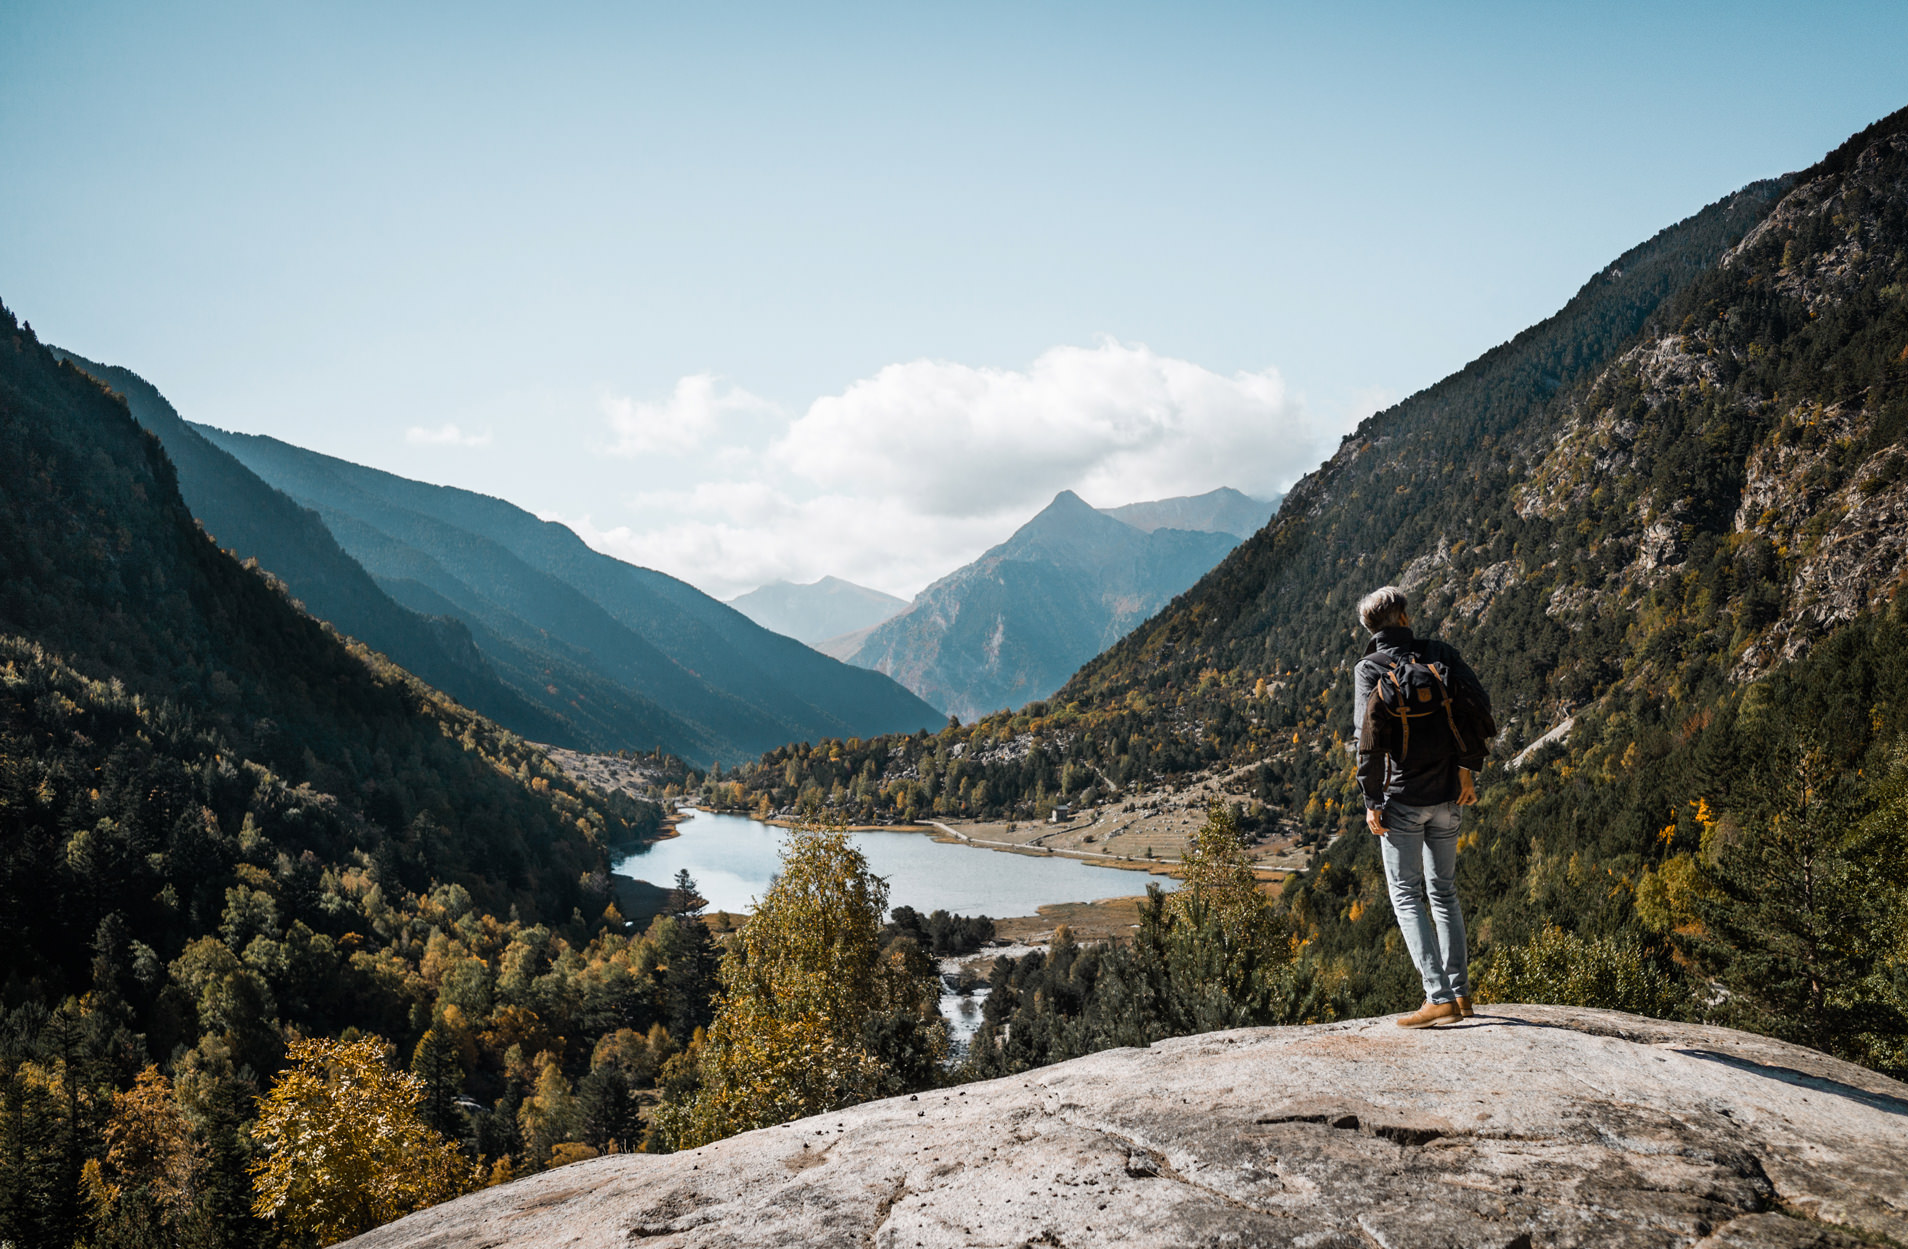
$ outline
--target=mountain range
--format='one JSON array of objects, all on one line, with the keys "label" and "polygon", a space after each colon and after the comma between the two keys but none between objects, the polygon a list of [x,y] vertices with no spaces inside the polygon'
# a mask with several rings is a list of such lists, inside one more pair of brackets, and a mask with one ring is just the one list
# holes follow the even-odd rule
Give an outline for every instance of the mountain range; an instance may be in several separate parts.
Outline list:
[{"label": "mountain range", "polygon": [[765,743],[909,731],[941,720],[935,710],[887,679],[847,667],[766,629],[680,580],[597,553],[568,529],[495,498],[459,489],[420,483],[259,436],[193,427],[268,482],[319,514],[342,545],[395,600],[419,612],[454,617],[470,628],[477,647],[518,689],[541,690],[577,718],[644,704],[663,710],[677,724],[678,741],[640,741],[700,762],[735,759]]},{"label": "mountain range", "polygon": [[572,746],[577,730],[564,716],[530,701],[504,683],[474,643],[468,627],[449,616],[419,614],[395,602],[337,542],[320,517],[270,485],[186,423],[156,387],[129,369],[101,364],[53,347],[55,357],[69,362],[124,397],[135,420],[158,437],[176,471],[179,491],[194,517],[221,546],[244,560],[253,560],[284,583],[290,593],[310,611],[466,705],[534,740]]},{"label": "mountain range", "polygon": [[740,759],[780,742],[908,729],[939,722],[935,710],[885,678],[842,666],[756,624],[684,583],[594,552],[570,531],[487,496],[414,482],[268,439],[231,434],[184,421],[158,390],[130,370],[63,356],[126,397],[134,417],[159,437],[178,469],[180,488],[198,520],[221,545],[278,577],[305,607],[481,713],[534,740],[580,749],[663,749],[697,762]]},{"label": "mountain range", "polygon": [[[321,874],[376,863],[391,888],[453,885],[485,905],[561,921],[588,899],[583,880],[606,865],[609,847],[657,830],[655,807],[596,794],[568,781],[530,746],[295,607],[278,583],[220,551],[183,503],[173,462],[159,440],[133,420],[125,400],[42,345],[0,307],[0,512],[0,750],[6,769],[0,808],[7,834],[0,860],[0,926],[10,993],[84,991],[99,947],[112,959],[131,957],[130,939],[163,961],[219,923],[229,884],[297,878],[291,895],[316,908]],[[292,531],[322,556],[328,549],[308,530]],[[193,473],[230,471],[208,458]],[[117,935],[96,947],[102,924]],[[345,580],[344,592],[375,601]]]},{"label": "mountain range", "polygon": [[[1078,668],[1197,579],[1238,543],[1234,534],[1157,527],[1146,530],[1090,506],[1071,491],[1062,491],[1053,502],[997,547],[921,591],[905,611],[869,629],[863,637],[833,643],[851,664],[887,673],[929,702],[964,720],[1048,696]],[[1154,517],[1198,513],[1195,500],[1135,505]],[[1221,498],[1205,514],[1240,510]]]}]

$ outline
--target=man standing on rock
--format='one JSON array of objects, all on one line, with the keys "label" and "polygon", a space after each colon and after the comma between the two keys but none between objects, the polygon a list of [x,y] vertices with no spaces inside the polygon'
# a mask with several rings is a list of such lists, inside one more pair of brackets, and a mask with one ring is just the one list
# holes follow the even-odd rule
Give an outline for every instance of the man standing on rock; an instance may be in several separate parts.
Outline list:
[{"label": "man standing on rock", "polygon": [[1454,648],[1436,639],[1416,639],[1411,631],[1407,594],[1396,586],[1384,586],[1361,599],[1356,610],[1372,638],[1355,669],[1357,772],[1371,832],[1379,837],[1391,904],[1408,950],[1423,979],[1424,1007],[1397,1020],[1401,1027],[1425,1027],[1471,1015],[1466,934],[1454,882],[1461,807],[1476,803],[1473,773],[1482,766],[1489,727],[1489,699],[1479,680]]}]

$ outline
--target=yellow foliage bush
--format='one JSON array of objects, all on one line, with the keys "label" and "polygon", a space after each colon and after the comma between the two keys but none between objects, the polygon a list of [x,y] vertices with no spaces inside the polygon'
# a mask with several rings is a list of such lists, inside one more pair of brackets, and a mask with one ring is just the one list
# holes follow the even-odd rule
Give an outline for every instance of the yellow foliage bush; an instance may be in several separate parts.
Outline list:
[{"label": "yellow foliage bush", "polygon": [[264,1156],[252,1165],[255,1214],[276,1219],[291,1232],[331,1244],[471,1189],[479,1179],[455,1147],[420,1118],[423,1089],[419,1078],[390,1066],[388,1045],[378,1037],[353,1041],[296,1040],[287,1047],[291,1065],[280,1073],[263,1099],[252,1133]]}]

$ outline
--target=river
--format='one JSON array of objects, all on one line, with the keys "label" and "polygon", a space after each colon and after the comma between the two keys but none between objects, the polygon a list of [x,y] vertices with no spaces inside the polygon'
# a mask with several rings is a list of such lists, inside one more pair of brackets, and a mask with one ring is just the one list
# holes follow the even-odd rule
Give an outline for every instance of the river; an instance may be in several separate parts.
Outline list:
[{"label": "river", "polygon": [[[888,880],[891,906],[911,906],[924,914],[940,908],[959,915],[1033,916],[1041,905],[1137,895],[1153,882],[1170,892],[1178,883],[1169,877],[1105,867],[1062,856],[1023,855],[940,842],[923,833],[875,831],[850,834],[875,874]],[[679,836],[659,841],[616,862],[616,873],[668,887],[680,869],[687,868],[712,911],[749,912],[779,869],[780,850],[788,830],[743,817],[695,811],[678,826]]]}]

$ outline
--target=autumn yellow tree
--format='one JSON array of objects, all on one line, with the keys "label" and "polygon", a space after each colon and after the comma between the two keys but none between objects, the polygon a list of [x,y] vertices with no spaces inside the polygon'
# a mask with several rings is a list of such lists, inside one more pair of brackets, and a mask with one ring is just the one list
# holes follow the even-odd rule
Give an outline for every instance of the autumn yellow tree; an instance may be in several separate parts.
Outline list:
[{"label": "autumn yellow tree", "polygon": [[85,1162],[81,1181],[94,1226],[93,1243],[102,1246],[173,1246],[199,1242],[208,1229],[197,1215],[207,1166],[167,1078],[150,1065],[136,1079],[132,1089],[114,1094],[112,1112],[103,1134],[104,1156]]},{"label": "autumn yellow tree", "polygon": [[782,854],[782,870],[749,919],[727,945],[719,971],[720,997],[698,1064],[700,1087],[659,1107],[656,1127],[663,1142],[674,1148],[692,1147],[740,1132],[902,1091],[930,1080],[946,1050],[946,1031],[938,1015],[939,986],[931,963],[908,942],[882,948],[882,924],[888,889],[842,829],[806,826],[792,832]]},{"label": "autumn yellow tree", "polygon": [[424,1088],[417,1076],[391,1068],[389,1046],[378,1037],[354,1041],[300,1040],[287,1047],[291,1065],[280,1073],[260,1103],[260,1115],[252,1133],[264,1156],[252,1166],[256,1214],[277,1219],[292,1232],[330,1244],[463,1192],[474,1185],[473,1169],[456,1148],[422,1120]]}]

